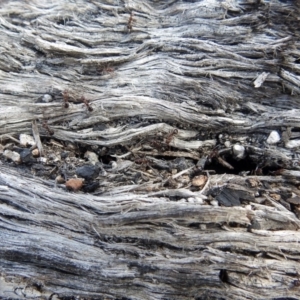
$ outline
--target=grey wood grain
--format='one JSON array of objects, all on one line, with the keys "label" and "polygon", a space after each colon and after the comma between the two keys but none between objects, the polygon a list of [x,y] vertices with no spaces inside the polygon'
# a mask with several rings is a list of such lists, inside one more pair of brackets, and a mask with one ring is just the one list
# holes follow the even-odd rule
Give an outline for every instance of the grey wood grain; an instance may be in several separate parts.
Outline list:
[{"label": "grey wood grain", "polygon": [[[1,1],[0,16],[0,136],[3,146],[16,141],[21,133],[35,134],[41,152],[48,153],[44,141],[108,149],[121,146],[128,150],[124,153],[110,153],[116,160],[114,168],[102,172],[98,178],[102,190],[93,194],[70,192],[56,183],[33,175],[35,171],[24,165],[15,166],[1,157],[0,176],[0,297],[4,299],[72,299],[79,297],[86,299],[253,299],[300,298],[299,205],[293,200],[300,198],[299,183],[300,112],[299,107],[300,80],[299,53],[299,1],[121,1],[45,0],[15,1]],[[208,179],[204,187],[197,188],[189,182],[194,170],[188,163],[198,164],[198,170],[214,159],[218,166],[204,172]],[[147,180],[141,184],[131,180],[137,169],[135,160],[142,155],[158,169],[139,171]],[[232,145],[243,145],[250,167],[243,167],[247,160],[234,157]],[[183,158],[186,165],[175,175],[173,158]],[[274,129],[280,135],[280,142],[268,144],[266,140]],[[63,94],[68,90],[69,106],[64,108]],[[81,100],[84,96],[93,108],[90,112]],[[152,147],[153,141],[164,142],[163,148]],[[52,136],[43,125],[45,121],[53,132]],[[179,131],[170,139],[173,130]]]}]

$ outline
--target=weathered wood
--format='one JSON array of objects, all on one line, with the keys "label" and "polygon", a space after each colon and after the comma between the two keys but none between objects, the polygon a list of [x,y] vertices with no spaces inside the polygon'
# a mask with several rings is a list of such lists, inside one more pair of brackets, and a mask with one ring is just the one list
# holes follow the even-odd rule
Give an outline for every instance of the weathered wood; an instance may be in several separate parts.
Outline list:
[{"label": "weathered wood", "polygon": [[[93,196],[81,194],[68,194],[44,181],[25,174],[11,170],[1,167],[1,241],[1,269],[6,278],[13,278],[13,286],[29,296],[32,289],[35,295],[48,297],[54,292],[61,296],[72,295],[111,298],[125,296],[134,299],[159,299],[163,296],[184,299],[203,297],[220,298],[226,287],[226,297],[254,298],[258,294],[264,298],[273,298],[280,295],[299,297],[296,285],[299,267],[299,231],[300,221],[289,210],[252,204],[252,208],[232,207],[214,207],[193,203],[168,201],[168,198],[127,193],[127,199],[123,196]],[[225,270],[229,279],[227,283],[222,282],[219,275],[221,270]],[[13,289],[7,284],[7,290],[2,292],[3,296],[13,296]],[[27,186],[30,179],[31,186]]]},{"label": "weathered wood", "polygon": [[[10,299],[71,299],[76,296],[91,299],[270,299],[287,297],[300,298],[300,246],[299,163],[300,129],[299,1],[123,1],[36,1],[26,1],[3,1],[0,10],[1,53],[0,58],[0,135],[1,139],[0,194],[0,297]],[[86,164],[94,165],[99,175],[84,185],[98,183],[92,193],[70,192],[58,182],[58,175],[66,180],[75,176],[77,167]],[[41,157],[25,159],[23,150],[34,149],[19,143],[20,133],[34,135]],[[11,162],[6,150],[21,154],[18,164]],[[89,158],[87,151],[96,155],[96,162]],[[204,183],[196,183],[195,177],[201,175]]]}]

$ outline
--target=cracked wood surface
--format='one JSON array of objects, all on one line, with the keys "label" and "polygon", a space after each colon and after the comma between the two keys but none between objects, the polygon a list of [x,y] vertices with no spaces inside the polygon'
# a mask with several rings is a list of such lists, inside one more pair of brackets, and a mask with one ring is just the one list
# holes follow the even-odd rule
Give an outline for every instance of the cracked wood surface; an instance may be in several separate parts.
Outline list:
[{"label": "cracked wood surface", "polygon": [[[39,141],[38,147],[47,155],[46,140],[63,146],[69,144],[107,152],[107,156],[115,159],[113,168],[104,170],[98,177],[101,189],[93,194],[68,192],[52,180],[32,175],[33,171],[27,166],[9,163],[1,157],[0,176],[0,296],[5,299],[72,299],[77,296],[87,299],[274,299],[281,297],[300,298],[299,196],[300,95],[299,38],[299,1],[112,1],[53,0],[49,1],[7,1],[2,1],[0,12],[0,138],[4,147],[18,140],[20,133],[34,134]],[[202,171],[207,180],[205,186],[199,188],[192,185],[195,170]],[[233,145],[244,145],[246,159],[235,156]],[[271,131],[279,132],[280,142],[267,144]],[[180,158],[187,162],[181,169],[175,158]],[[143,179],[135,182],[136,172]],[[88,106],[83,103],[82,97],[88,100]]]}]

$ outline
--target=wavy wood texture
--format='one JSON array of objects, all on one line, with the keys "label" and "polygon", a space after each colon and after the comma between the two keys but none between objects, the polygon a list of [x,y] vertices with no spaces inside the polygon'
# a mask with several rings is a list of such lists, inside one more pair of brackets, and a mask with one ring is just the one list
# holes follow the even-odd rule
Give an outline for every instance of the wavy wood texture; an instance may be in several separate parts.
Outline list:
[{"label": "wavy wood texture", "polygon": [[[0,135],[3,148],[16,141],[21,133],[34,134],[45,157],[50,153],[46,142],[51,139],[64,146],[68,144],[96,150],[115,160],[113,167],[102,171],[97,178],[101,188],[92,194],[69,192],[50,179],[33,176],[33,166],[12,164],[1,156],[0,177],[0,295],[2,299],[130,299],[263,299],[300,299],[300,260],[299,231],[300,202],[299,177],[300,115],[299,102],[300,86],[299,1],[132,1],[31,0],[27,1],[1,1],[0,16]],[[206,184],[200,187],[192,183],[196,172],[206,177]],[[267,142],[271,131],[277,131],[281,140],[274,144]],[[234,145],[245,147],[241,158],[235,151]],[[54,165],[46,164],[50,177]],[[82,96],[89,102],[88,106],[83,103]],[[137,172],[142,179],[135,182]]]}]

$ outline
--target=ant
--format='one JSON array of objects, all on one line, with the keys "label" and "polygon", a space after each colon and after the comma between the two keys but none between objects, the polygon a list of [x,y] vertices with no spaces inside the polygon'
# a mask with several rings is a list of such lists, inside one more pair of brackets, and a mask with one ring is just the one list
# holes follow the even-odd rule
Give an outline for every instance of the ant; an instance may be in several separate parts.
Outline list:
[{"label": "ant", "polygon": [[172,140],[174,137],[174,136],[178,134],[178,129],[175,129],[171,131],[166,137],[166,144],[169,145]]},{"label": "ant", "polygon": [[114,72],[114,68],[110,67],[106,67],[104,70],[105,73],[113,73]]},{"label": "ant", "polygon": [[114,68],[109,66],[104,66],[106,67],[99,67],[97,68],[97,72],[98,72],[102,75],[113,74],[114,72]]},{"label": "ant", "polygon": [[300,280],[295,280],[291,283],[293,283],[294,287],[299,287],[300,285]]},{"label": "ant", "polygon": [[65,90],[62,92],[64,104],[65,109],[66,108],[70,107],[69,106],[69,94],[67,90]]},{"label": "ant", "polygon": [[144,157],[142,158],[136,158],[135,161],[136,164],[144,165],[148,165],[150,162],[150,160]]},{"label": "ant", "polygon": [[156,149],[161,152],[165,151],[164,144],[160,141],[159,141],[154,140],[150,141],[150,146]]},{"label": "ant", "polygon": [[130,33],[132,30],[133,15],[133,12],[131,12],[130,15],[127,25],[127,28]]},{"label": "ant", "polygon": [[114,73],[114,68],[109,66],[105,66],[107,67],[104,67],[102,74],[103,72],[103,74],[107,74]]},{"label": "ant", "polygon": [[42,127],[46,129],[49,134],[49,135],[53,135],[54,133],[55,132],[51,129],[49,127],[46,120],[45,120],[42,125]]},{"label": "ant", "polygon": [[82,95],[81,100],[86,106],[89,112],[92,112],[93,110],[93,109],[90,105],[87,99],[83,96]]}]

